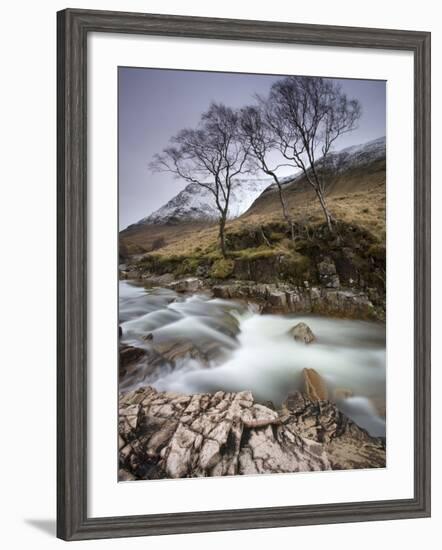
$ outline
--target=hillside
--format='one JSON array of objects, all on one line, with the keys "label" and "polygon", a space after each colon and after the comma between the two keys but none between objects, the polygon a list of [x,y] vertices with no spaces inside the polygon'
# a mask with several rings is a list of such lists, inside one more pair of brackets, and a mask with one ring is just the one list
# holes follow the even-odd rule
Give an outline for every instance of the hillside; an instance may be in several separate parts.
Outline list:
[{"label": "hillside", "polygon": [[[172,223],[179,223],[193,221],[213,221],[218,219],[218,211],[213,201],[213,197],[208,189],[202,187],[195,183],[190,183],[181,191],[160,208],[127,229],[133,229],[138,226],[145,225]],[[233,219],[238,217],[246,211],[254,201],[272,182],[271,178],[253,177],[249,178],[241,178],[233,180],[231,195],[229,203],[228,218]]]},{"label": "hillside", "polygon": [[[382,241],[385,237],[385,186],[386,178],[385,137],[360,146],[350,147],[334,155],[333,160],[339,168],[337,177],[328,182],[326,194],[330,208],[336,218],[347,223],[354,223],[363,227]],[[160,210],[120,233],[120,240],[123,256],[155,251],[163,255],[191,253],[197,248],[201,249],[211,245],[217,238],[217,223],[212,219],[194,219],[184,216],[179,217],[167,215],[161,219],[161,212],[170,214],[172,204],[179,205],[179,194]],[[248,227],[260,226],[283,221],[277,189],[266,180],[260,180],[254,191],[260,186],[264,189],[254,201],[250,200],[252,193],[248,197],[251,205],[243,214],[229,221],[227,227],[227,231],[238,231]],[[296,223],[306,226],[320,224],[322,220],[322,213],[315,195],[303,176],[286,178],[284,192],[291,215]]]}]

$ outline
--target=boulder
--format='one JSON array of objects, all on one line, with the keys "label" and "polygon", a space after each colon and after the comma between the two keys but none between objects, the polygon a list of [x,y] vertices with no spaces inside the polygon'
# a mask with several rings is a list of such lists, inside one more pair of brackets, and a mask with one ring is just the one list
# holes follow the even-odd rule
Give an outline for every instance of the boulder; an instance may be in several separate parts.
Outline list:
[{"label": "boulder", "polygon": [[167,286],[170,289],[180,293],[189,292],[195,292],[201,288],[201,281],[197,278],[187,278],[183,279],[169,283]]},{"label": "boulder", "polygon": [[316,338],[314,334],[308,325],[303,322],[301,322],[296,325],[290,329],[289,334],[291,334],[296,341],[303,342],[306,344],[312,343]]},{"label": "boulder", "polygon": [[304,368],[303,372],[305,388],[305,394],[310,400],[315,401],[322,401],[328,399],[328,390],[323,378],[319,375],[317,371],[311,368]]}]

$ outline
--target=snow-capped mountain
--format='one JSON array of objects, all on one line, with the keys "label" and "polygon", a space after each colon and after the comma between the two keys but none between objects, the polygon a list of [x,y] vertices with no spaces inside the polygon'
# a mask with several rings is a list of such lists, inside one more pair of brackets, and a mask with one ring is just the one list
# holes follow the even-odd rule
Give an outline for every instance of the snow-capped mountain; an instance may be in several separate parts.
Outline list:
[{"label": "snow-capped mountain", "polygon": [[[219,218],[219,213],[214,202],[213,196],[210,191],[196,184],[190,183],[184,189],[159,209],[137,223],[140,224],[149,224],[177,222],[187,220],[213,220]],[[262,192],[267,187],[271,184],[271,178],[252,177],[247,179],[243,178],[234,180],[230,196],[228,216],[230,219],[238,217],[248,209],[254,201]]]},{"label": "snow-capped mountain", "polygon": [[[214,203],[213,197],[209,190],[196,184],[188,184],[185,188],[160,208],[134,225],[141,225],[167,223],[174,223],[182,221],[199,220],[215,220],[219,218],[219,213]],[[351,168],[361,167],[379,159],[385,158],[386,142],[385,136],[362,144],[352,146],[329,155],[326,163],[334,166],[340,173]],[[230,219],[235,218],[247,211],[266,189],[270,192],[276,185],[271,177],[252,177],[235,180],[231,193],[228,216]],[[284,177],[280,180],[283,185],[295,183],[303,179],[302,174],[298,173]]]},{"label": "snow-capped mountain", "polygon": [[386,138],[384,136],[374,140],[361,144],[348,147],[330,155],[331,160],[340,170],[344,170],[350,167],[354,168],[360,166],[367,164],[380,159],[385,158],[386,152]]},{"label": "snow-capped mountain", "polygon": [[[384,159],[386,155],[386,139],[385,136],[368,142],[348,147],[339,151],[329,154],[326,162],[328,166],[332,167],[339,173],[348,170],[362,167],[378,160]],[[286,177],[281,180],[281,184],[290,184],[303,179],[303,173],[299,172],[290,177]],[[317,163],[320,167],[322,164],[322,158]],[[272,184],[268,189],[276,187],[276,184]]]}]

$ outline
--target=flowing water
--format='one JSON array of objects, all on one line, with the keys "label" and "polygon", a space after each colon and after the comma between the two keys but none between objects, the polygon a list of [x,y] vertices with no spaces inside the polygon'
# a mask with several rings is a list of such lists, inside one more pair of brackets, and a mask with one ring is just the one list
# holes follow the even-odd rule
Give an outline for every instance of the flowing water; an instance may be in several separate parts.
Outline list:
[{"label": "flowing water", "polygon": [[[157,389],[193,394],[219,391],[237,391],[250,390],[258,402],[272,401],[278,407],[293,391],[303,389],[302,369],[313,368],[323,377],[340,410],[373,435],[385,437],[385,325],[381,323],[337,319],[308,315],[260,315],[256,307],[231,300],[213,299],[208,294],[178,295],[171,290],[159,288],[148,290],[125,281],[120,281],[119,309],[122,343],[142,348],[149,352],[156,346],[178,341],[189,342],[204,353],[207,360],[203,360],[196,354],[188,353],[178,359],[172,367],[168,361],[158,364],[153,371],[146,360],[140,361],[135,374],[120,382],[122,389],[132,389],[140,385],[150,384]],[[295,341],[289,333],[290,328],[302,321],[309,325],[316,337],[316,341],[308,345]],[[341,397],[350,393],[350,397]]]}]

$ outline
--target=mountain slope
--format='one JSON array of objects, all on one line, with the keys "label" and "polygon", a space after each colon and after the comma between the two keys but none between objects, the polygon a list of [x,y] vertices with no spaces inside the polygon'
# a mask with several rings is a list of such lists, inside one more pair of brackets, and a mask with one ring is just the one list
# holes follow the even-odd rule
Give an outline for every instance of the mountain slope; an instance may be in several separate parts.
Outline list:
[{"label": "mountain slope", "polygon": [[[137,223],[143,225],[147,224],[172,223],[207,220],[216,220],[219,214],[210,191],[196,184],[191,183],[159,209]],[[243,178],[234,181],[232,188],[229,206],[228,218],[232,219],[241,215],[250,207],[253,202],[271,182],[270,178]]]},{"label": "mountain slope", "polygon": [[[369,191],[385,185],[386,151],[386,143],[385,136],[369,142],[344,149],[330,156],[329,161],[336,170],[335,175],[327,181],[325,193],[328,196]],[[315,193],[302,173],[292,178],[287,178],[283,183],[284,195],[290,206],[294,208],[298,207],[300,202],[308,201]],[[245,215],[252,215],[256,213],[266,213],[278,209],[279,201],[276,184],[272,184],[255,200]]]},{"label": "mountain slope", "polygon": [[[386,141],[385,137],[381,137],[363,144],[348,147],[330,155],[327,161],[327,165],[331,166],[335,172],[335,177],[343,174],[348,171],[363,170],[374,163],[380,161],[385,161],[386,153]],[[309,189],[309,185],[305,178],[303,173],[299,173],[291,177],[287,177],[282,180],[283,187],[294,186],[298,191]],[[328,181],[328,191],[332,191],[334,180]],[[276,188],[276,184],[274,183],[266,189],[270,191]],[[321,167],[322,163],[320,159],[317,166]],[[355,184],[358,185],[358,180],[355,180]]]},{"label": "mountain slope", "polygon": [[[385,190],[386,174],[385,137],[363,145],[351,147],[334,154],[331,158],[339,169],[337,176],[328,181],[326,192],[328,206],[336,218],[349,223],[355,223],[365,228],[383,240],[385,231]],[[218,231],[216,219],[197,219],[186,221],[166,216],[162,219],[158,216],[155,222],[145,220],[128,228],[120,234],[120,244],[133,250],[134,254],[156,250],[160,254],[169,255],[174,254],[179,255],[199,248],[203,249],[216,242]],[[314,193],[302,174],[294,177],[285,178],[283,190],[290,213],[295,222],[303,224],[315,224],[323,222],[323,215]],[[227,231],[236,231],[245,227],[260,227],[273,222],[283,221],[277,188],[274,184],[266,185],[268,180],[261,180],[266,187],[251,203],[250,207],[238,217],[228,222]],[[238,213],[246,203],[237,202],[242,205]],[[175,208],[179,208],[178,200]],[[250,200],[251,194],[246,198]]]}]

